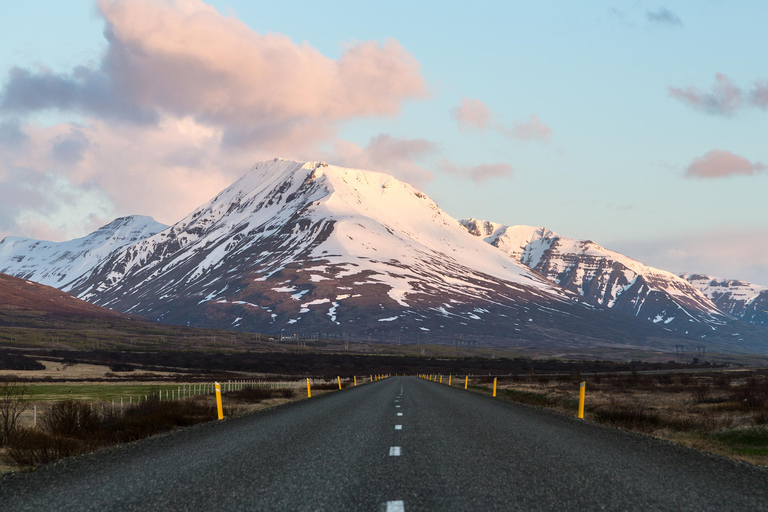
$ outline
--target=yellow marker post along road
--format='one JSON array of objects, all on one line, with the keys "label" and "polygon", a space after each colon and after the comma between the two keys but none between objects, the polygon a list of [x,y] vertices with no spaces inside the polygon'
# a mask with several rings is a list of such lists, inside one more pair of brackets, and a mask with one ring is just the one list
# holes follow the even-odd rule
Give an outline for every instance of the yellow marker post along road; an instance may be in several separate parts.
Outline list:
[{"label": "yellow marker post along road", "polygon": [[338,384],[340,391],[342,388],[340,380],[340,376],[337,376]]},{"label": "yellow marker post along road", "polygon": [[579,419],[583,419],[584,415],[585,393],[585,382],[581,382],[580,387],[579,407],[578,416]]},{"label": "yellow marker post along road", "polygon": [[448,385],[451,386],[451,382],[452,374],[449,374],[449,378]]},{"label": "yellow marker post along road", "polygon": [[353,376],[354,381],[354,385],[355,387],[357,386],[356,381],[356,376]]},{"label": "yellow marker post along road", "polygon": [[311,398],[310,379],[308,378],[307,378],[307,388],[308,398]]},{"label": "yellow marker post along road", "polygon": [[443,377],[443,375],[440,375],[439,383],[442,383]]},{"label": "yellow marker post along road", "polygon": [[469,375],[465,376],[465,385],[464,389],[466,390],[468,385],[468,376]]},{"label": "yellow marker post along road", "polygon": [[223,410],[221,394],[221,386],[219,382],[215,382],[215,391],[217,406],[218,419],[221,420],[223,419]]},{"label": "yellow marker post along road", "polygon": [[496,397],[497,379],[498,378],[494,378],[493,385],[493,397]]}]

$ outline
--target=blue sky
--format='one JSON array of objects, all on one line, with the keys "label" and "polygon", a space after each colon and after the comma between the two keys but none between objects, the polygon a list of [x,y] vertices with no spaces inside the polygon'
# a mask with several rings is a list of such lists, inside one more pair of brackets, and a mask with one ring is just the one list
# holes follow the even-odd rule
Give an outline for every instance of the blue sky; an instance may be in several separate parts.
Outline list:
[{"label": "blue sky", "polygon": [[[227,62],[236,47],[247,63],[250,51],[279,48],[303,53],[293,64],[308,67],[290,80],[301,83],[296,99],[313,93],[313,81],[361,46],[369,49],[344,76],[350,92],[372,89],[354,108],[278,105],[285,70],[278,59],[248,71],[249,79],[233,80],[223,94],[250,116],[198,108],[191,102],[210,98],[205,75],[195,74],[194,80],[173,82],[157,62],[129,74],[140,82],[168,82],[168,89],[133,83],[104,67],[109,51],[133,49],[160,35],[181,40],[194,36],[186,17],[207,6],[195,1],[26,2],[7,0],[0,5],[0,199],[0,234],[59,239],[82,235],[118,215],[141,213],[171,224],[247,170],[252,162],[273,156],[328,161],[390,172],[421,187],[454,217],[475,217],[507,224],[543,225],[565,236],[589,239],[666,270],[704,272],[768,285],[768,228],[766,217],[768,146],[768,69],[765,64],[768,12],[762,2],[425,2],[411,3],[210,1],[211,40],[224,41],[227,28],[232,26],[245,43],[231,48],[221,43],[222,61]],[[358,84],[357,77],[367,72],[365,58],[376,66],[395,58],[395,71]],[[74,100],[42,84],[52,81],[83,90],[86,98]],[[104,27],[129,30],[132,41],[105,40]],[[188,60],[219,46],[190,44],[183,57]],[[100,80],[110,82],[105,102],[94,101]],[[74,70],[78,65],[96,79],[88,86]],[[165,13],[152,26],[142,8]],[[137,121],[125,113],[145,109],[149,120]],[[482,107],[481,119],[460,108],[470,104]],[[336,102],[335,85],[316,101]],[[189,102],[172,97],[177,89]],[[262,118],[279,111],[277,121]]]}]

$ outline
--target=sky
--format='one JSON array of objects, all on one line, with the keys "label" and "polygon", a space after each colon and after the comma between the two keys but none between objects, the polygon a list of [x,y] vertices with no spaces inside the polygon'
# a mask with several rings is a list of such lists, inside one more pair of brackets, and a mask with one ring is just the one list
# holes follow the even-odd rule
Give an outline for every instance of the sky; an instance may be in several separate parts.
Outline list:
[{"label": "sky", "polygon": [[85,235],[118,216],[142,213],[167,224],[176,222],[246,172],[257,161],[279,157],[387,172],[422,189],[452,216],[547,227],[565,237],[586,239],[668,271],[705,273],[768,285],[768,63],[766,59],[768,10],[762,1],[597,2],[445,1],[338,2],[223,0],[3,0],[0,4],[0,234],[59,241]]}]

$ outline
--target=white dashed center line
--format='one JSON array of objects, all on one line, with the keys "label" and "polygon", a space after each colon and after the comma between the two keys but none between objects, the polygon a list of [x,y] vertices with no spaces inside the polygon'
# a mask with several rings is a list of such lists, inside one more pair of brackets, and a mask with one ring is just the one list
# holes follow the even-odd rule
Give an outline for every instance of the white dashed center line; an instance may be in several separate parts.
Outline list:
[{"label": "white dashed center line", "polygon": [[390,447],[389,455],[392,456],[400,456],[401,454],[401,447],[397,446],[392,446],[394,447]]},{"label": "white dashed center line", "polygon": [[394,406],[397,408],[398,408],[402,407],[399,405]]},{"label": "white dashed center line", "polygon": [[402,425],[395,425],[395,430],[402,430]]},{"label": "white dashed center line", "polygon": [[386,512],[405,512],[404,502],[402,501],[390,501],[386,502]]},{"label": "white dashed center line", "polygon": [[403,416],[403,413],[402,412],[398,412],[397,415],[398,416]]}]

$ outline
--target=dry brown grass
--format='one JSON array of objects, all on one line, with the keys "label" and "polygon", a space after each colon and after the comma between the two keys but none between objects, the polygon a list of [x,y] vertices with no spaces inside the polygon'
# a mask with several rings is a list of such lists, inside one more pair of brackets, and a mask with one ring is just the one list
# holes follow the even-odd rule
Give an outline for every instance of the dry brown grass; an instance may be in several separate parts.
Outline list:
[{"label": "dry brown grass", "polygon": [[[768,372],[743,371],[695,373],[599,375],[582,377],[578,375],[552,377],[548,376],[499,377],[497,387],[497,398],[553,409],[576,417],[578,405],[579,382],[586,381],[586,396],[585,419],[662,438],[698,449],[768,467]],[[476,392],[491,393],[493,379],[488,377],[470,379],[470,385]]]},{"label": "dry brown grass", "polygon": [[[31,381],[38,380],[42,380],[48,378],[60,380],[103,379],[115,378],[119,380],[121,376],[114,377],[114,372],[106,365],[99,365],[82,363],[68,364],[60,361],[44,360],[38,360],[45,366],[45,370],[0,370],[0,377],[5,376],[14,376],[23,379],[27,379]],[[175,375],[171,372],[147,371],[142,370],[141,373],[145,373],[160,377]]]}]

